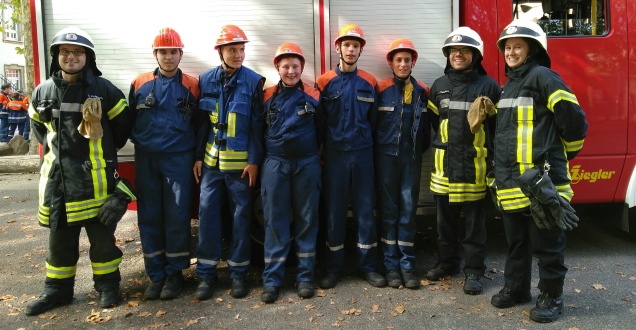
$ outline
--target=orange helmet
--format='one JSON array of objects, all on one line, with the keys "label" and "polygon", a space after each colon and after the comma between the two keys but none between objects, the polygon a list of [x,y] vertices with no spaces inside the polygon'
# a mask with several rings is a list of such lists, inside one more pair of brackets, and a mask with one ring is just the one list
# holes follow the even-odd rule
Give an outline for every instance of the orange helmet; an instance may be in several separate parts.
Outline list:
[{"label": "orange helmet", "polygon": [[364,47],[366,43],[362,29],[358,25],[354,24],[346,24],[339,30],[338,35],[334,42],[334,45],[338,45],[342,38],[351,38],[358,39],[361,43],[361,47]]},{"label": "orange helmet", "polygon": [[399,38],[390,43],[388,51],[386,57],[388,62],[391,62],[393,54],[398,51],[407,51],[411,52],[412,56],[412,61],[414,65],[418,57],[418,53],[415,48],[413,42],[408,39],[404,38]]},{"label": "orange helmet", "polygon": [[179,34],[173,29],[169,27],[166,27],[161,29],[155,38],[152,45],[152,49],[158,49],[175,48],[182,49],[184,46],[183,42],[182,42]]},{"label": "orange helmet", "polygon": [[249,42],[245,34],[242,29],[235,25],[228,25],[230,24],[222,26],[220,34],[215,44],[214,49],[218,50],[220,46],[233,43],[245,43]]},{"label": "orange helmet", "polygon": [[273,61],[275,68],[278,64],[279,60],[281,56],[288,55],[297,55],[300,59],[301,63],[301,67],[305,68],[304,67],[305,63],[305,58],[299,46],[293,43],[282,43],[277,49]]}]

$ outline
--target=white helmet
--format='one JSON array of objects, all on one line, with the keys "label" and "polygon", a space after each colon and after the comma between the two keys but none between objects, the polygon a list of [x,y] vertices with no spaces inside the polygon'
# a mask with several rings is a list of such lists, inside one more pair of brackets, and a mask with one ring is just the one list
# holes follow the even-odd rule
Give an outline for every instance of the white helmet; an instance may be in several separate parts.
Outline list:
[{"label": "white helmet", "polygon": [[79,28],[75,27],[70,27],[60,30],[54,37],[50,47],[50,53],[52,57],[54,53],[61,44],[71,44],[86,47],[94,53],[94,45],[92,40],[89,34]]},{"label": "white helmet", "polygon": [[448,49],[452,46],[468,46],[477,49],[483,58],[484,50],[483,41],[477,32],[468,27],[462,26],[450,33],[446,39],[442,48],[443,53],[445,57],[448,57],[449,53]]},{"label": "white helmet", "polygon": [[497,45],[501,53],[504,53],[505,39],[516,37],[535,39],[547,54],[547,38],[546,34],[538,24],[530,20],[516,19],[506,26],[506,27],[502,32],[497,42]]}]

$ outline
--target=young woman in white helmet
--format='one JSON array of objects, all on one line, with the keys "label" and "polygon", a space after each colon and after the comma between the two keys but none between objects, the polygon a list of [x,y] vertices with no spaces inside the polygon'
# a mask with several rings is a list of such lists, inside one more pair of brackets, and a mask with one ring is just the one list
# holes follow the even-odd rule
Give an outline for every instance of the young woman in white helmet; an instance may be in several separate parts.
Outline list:
[{"label": "young woman in white helmet", "polygon": [[[467,27],[460,27],[449,34],[442,47],[442,51],[447,60],[445,75],[437,79],[432,86],[428,105],[432,126],[435,133],[432,144],[434,152],[434,171],[431,176],[430,188],[434,195],[437,213],[438,251],[438,261],[434,268],[428,271],[426,276],[430,280],[436,280],[458,273],[463,258],[464,285],[463,289],[466,294],[476,295],[482,292],[482,278],[486,269],[485,260],[487,252],[484,204],[487,188],[485,179],[488,167],[492,159],[492,143],[495,127],[495,118],[491,117],[471,127],[467,114],[477,97],[484,96],[496,105],[501,91],[495,80],[487,75],[481,63],[484,55],[484,46],[481,37],[473,30]],[[459,230],[462,212],[465,224],[464,236]]]},{"label": "young woman in white helmet", "polygon": [[[491,304],[499,308],[506,308],[532,300],[530,289],[533,256],[538,259],[540,293],[535,307],[530,312],[530,319],[539,322],[550,322],[556,320],[562,312],[563,304],[562,293],[567,268],[564,263],[565,233],[564,221],[573,217],[568,201],[573,197],[568,167],[568,161],[574,158],[582,148],[588,125],[585,115],[576,98],[557,73],[550,69],[551,63],[547,50],[547,40],[545,32],[536,23],[525,20],[515,20],[503,30],[497,43],[498,48],[504,56],[507,78],[498,106],[495,146],[495,179],[498,203],[503,210],[503,221],[509,248],[504,277],[505,281],[503,289],[491,298]],[[533,172],[549,172],[531,184],[544,187],[544,191],[529,190],[530,186],[521,183],[522,175]],[[543,205],[539,200],[544,200],[538,193],[544,192],[552,188],[552,196],[547,196],[556,203]],[[544,184],[551,180],[550,186]]]}]

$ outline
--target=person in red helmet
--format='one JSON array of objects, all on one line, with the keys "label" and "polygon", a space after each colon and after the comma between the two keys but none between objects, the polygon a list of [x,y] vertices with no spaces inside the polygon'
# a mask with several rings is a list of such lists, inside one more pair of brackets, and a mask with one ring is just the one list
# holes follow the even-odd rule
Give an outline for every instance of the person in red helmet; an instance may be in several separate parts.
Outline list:
[{"label": "person in red helmet", "polygon": [[321,98],[326,111],[327,123],[324,145],[324,187],[327,216],[327,258],[326,273],[320,281],[321,288],[332,288],[336,285],[344,267],[345,257],[344,245],[347,213],[349,204],[348,192],[351,192],[353,212],[358,225],[357,246],[358,251],[357,266],[360,276],[376,287],[386,286],[386,280],[377,270],[377,232],[373,209],[374,175],[373,148],[373,134],[377,125],[378,102],[377,97],[377,79],[369,73],[357,68],[357,63],[366,43],[362,29],[354,24],[347,24],[341,28],[334,42],[335,49],[340,58],[336,68],[318,77],[316,83],[317,88],[321,91]]},{"label": "person in red helmet", "polygon": [[260,300],[267,303],[275,302],[278,298],[285,271],[285,262],[293,242],[298,260],[296,271],[297,293],[301,298],[311,298],[314,294],[313,280],[316,255],[316,238],[319,223],[318,212],[321,171],[320,158],[318,154],[321,128],[324,117],[320,103],[319,91],[301,80],[301,76],[305,63],[305,58],[299,46],[292,43],[284,43],[277,48],[273,61],[280,77],[278,84],[264,90],[265,127],[264,138],[264,158],[261,170],[261,191],[265,222],[263,286],[265,286]]},{"label": "person in red helmet", "polygon": [[263,86],[265,78],[243,65],[245,57],[245,44],[249,41],[242,29],[234,25],[224,25],[221,30],[214,47],[222,64],[199,75],[199,84],[201,95],[198,106],[209,118],[205,123],[207,133],[199,136],[195,164],[193,169],[196,182],[200,183],[199,238],[196,251],[197,260],[197,274],[200,279],[200,283],[195,292],[195,298],[201,300],[209,299],[213,294],[213,288],[217,280],[217,266],[221,258],[222,246],[222,205],[228,205],[232,216],[232,229],[230,250],[227,260],[232,281],[231,288],[232,298],[243,298],[249,293],[246,277],[250,262],[250,227],[253,190],[256,182],[263,151],[263,120],[261,116],[263,104]]},{"label": "person in red helmet", "polygon": [[387,282],[390,287],[398,288],[403,285],[411,289],[419,289],[420,280],[416,272],[415,236],[417,231],[416,214],[419,196],[422,161],[422,155],[428,148],[430,140],[430,123],[426,112],[428,100],[428,86],[412,77],[411,72],[418,59],[418,53],[411,41],[404,38],[399,38],[390,43],[386,58],[394,76],[383,80],[378,83],[379,98],[378,113],[378,125],[374,150],[375,158],[376,179],[378,190],[378,217],[380,221],[380,236]]},{"label": "person in red helmet", "polygon": [[183,56],[184,45],[178,32],[169,26],[160,30],[153,40],[152,47],[157,66],[153,71],[141,74],[132,81],[129,94],[129,104],[135,115],[135,119],[131,139],[135,147],[135,182],[138,195],[137,210],[138,222],[146,272],[152,282],[144,292],[144,299],[172,299],[178,296],[182,290],[183,280],[182,270],[190,266],[190,239],[191,201],[194,182],[191,172],[194,161],[197,131],[204,119],[197,109],[197,100],[199,96],[198,82],[196,78],[182,72],[179,66]]},{"label": "person in red helmet", "polygon": [[116,244],[115,233],[118,221],[124,216],[129,202],[136,198],[129,183],[117,174],[117,151],[125,145],[129,138],[132,127],[132,115],[123,93],[109,81],[101,77],[101,72],[97,69],[94,43],[88,33],[76,27],[61,29],[54,37],[50,49],[52,59],[49,71],[52,76],[33,91],[29,111],[34,135],[43,148],[42,164],[40,170],[38,221],[41,225],[50,229],[46,262],[46,276],[43,294],[36,300],[29,303],[26,308],[26,315],[38,315],[58,306],[71,303],[74,295],[74,286],[80,252],[79,248],[81,229],[85,228],[90,244],[89,254],[92,268],[94,287],[99,293],[99,307],[110,308],[119,304],[119,287],[121,279],[119,268],[123,254]]}]

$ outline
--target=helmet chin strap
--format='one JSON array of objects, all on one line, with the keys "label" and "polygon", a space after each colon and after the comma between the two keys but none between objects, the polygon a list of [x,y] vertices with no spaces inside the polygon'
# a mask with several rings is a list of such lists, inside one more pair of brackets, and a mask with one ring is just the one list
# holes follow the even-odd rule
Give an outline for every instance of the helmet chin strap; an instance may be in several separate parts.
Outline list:
[{"label": "helmet chin strap", "polygon": [[219,47],[218,51],[220,58],[226,69],[224,70],[235,70],[237,69],[231,66],[225,61],[221,51],[221,47]]},{"label": "helmet chin strap", "polygon": [[410,70],[409,75],[405,78],[400,78],[400,77],[396,75],[394,71],[391,72],[393,72],[393,76],[399,80],[400,80],[404,82],[408,81],[412,73],[412,70]]}]

